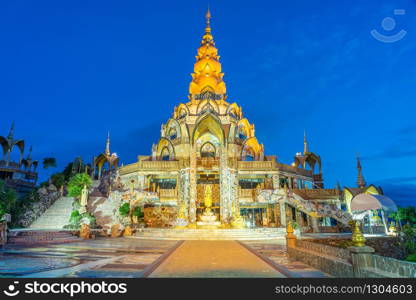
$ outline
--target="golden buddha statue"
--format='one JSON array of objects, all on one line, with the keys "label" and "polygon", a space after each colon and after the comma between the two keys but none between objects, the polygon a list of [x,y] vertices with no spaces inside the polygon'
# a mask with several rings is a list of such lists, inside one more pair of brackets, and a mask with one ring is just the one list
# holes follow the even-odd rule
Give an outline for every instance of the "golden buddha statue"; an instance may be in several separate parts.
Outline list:
[{"label": "golden buddha statue", "polygon": [[207,185],[205,186],[204,195],[204,204],[205,208],[203,213],[200,217],[201,221],[197,222],[198,227],[209,228],[217,228],[220,224],[219,220],[217,222],[217,217],[213,212],[211,208],[212,206],[212,187],[211,185]]},{"label": "golden buddha statue", "polygon": [[204,210],[212,212],[211,211],[212,203],[212,189],[211,185],[206,185],[205,189],[204,198],[204,204],[206,209]]},{"label": "golden buddha statue", "polygon": [[233,205],[232,210],[232,217],[231,226],[234,228],[240,229],[245,227],[244,220],[241,216],[238,207],[237,209],[237,205]]},{"label": "golden buddha statue", "polygon": [[187,227],[188,223],[188,219],[186,215],[186,207],[185,202],[182,202],[181,206],[180,204],[179,210],[175,223],[175,228],[178,229],[183,229]]}]

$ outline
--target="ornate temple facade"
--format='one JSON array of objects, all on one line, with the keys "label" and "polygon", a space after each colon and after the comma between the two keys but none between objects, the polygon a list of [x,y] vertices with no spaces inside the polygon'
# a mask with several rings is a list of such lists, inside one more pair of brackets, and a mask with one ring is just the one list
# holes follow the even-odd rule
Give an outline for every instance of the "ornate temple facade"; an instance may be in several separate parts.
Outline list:
[{"label": "ornate temple facade", "polygon": [[[257,139],[254,125],[245,117],[241,107],[228,99],[220,58],[215,44],[210,25],[211,16],[209,10],[206,15],[206,28],[200,46],[197,51],[196,60],[189,88],[188,100],[175,107],[172,116],[161,127],[159,142],[151,147],[151,155],[140,155],[137,162],[120,167],[118,171],[121,181],[126,185],[138,190],[153,193],[157,199],[145,204],[145,217],[148,225],[158,227],[173,226],[182,207],[187,223],[193,227],[200,219],[205,208],[204,196],[208,185],[212,196],[212,210],[225,229],[237,218],[242,218],[246,227],[256,227],[263,226],[278,227],[285,226],[287,220],[295,220],[302,226],[312,226],[316,228],[324,215],[315,213],[324,206],[333,212],[338,211],[341,205],[341,191],[337,189],[324,189],[320,157],[309,150],[305,133],[303,152],[296,153],[293,163],[287,164],[278,161],[277,156],[265,155],[264,146]],[[155,221],[155,211],[169,216],[162,222]],[[96,158],[94,165],[101,167],[105,159]],[[105,152],[110,156],[109,147]]]},{"label": "ornate temple facade", "polygon": [[[0,144],[3,150],[3,158],[0,162],[0,180],[4,180],[7,186],[11,187],[19,193],[25,193],[35,188],[38,176],[37,170],[38,164],[37,160],[32,159],[32,146],[29,150],[28,155],[24,158],[25,150],[25,141],[21,139],[15,139],[14,132],[14,123],[13,123],[7,136],[0,136]],[[19,159],[17,160],[12,158],[11,154],[16,149],[19,153]]]}]

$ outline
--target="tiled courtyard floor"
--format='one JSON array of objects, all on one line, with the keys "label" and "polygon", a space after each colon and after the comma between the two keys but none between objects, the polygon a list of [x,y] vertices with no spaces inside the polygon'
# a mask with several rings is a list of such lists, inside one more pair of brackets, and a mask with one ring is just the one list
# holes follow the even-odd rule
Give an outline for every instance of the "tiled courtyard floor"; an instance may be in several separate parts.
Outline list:
[{"label": "tiled courtyard floor", "polygon": [[15,248],[7,248],[0,250],[0,277],[20,277],[43,278],[68,277],[97,278],[121,277],[125,278],[154,277],[286,277],[326,277],[327,275],[302,263],[291,260],[287,257],[283,240],[255,241],[241,243],[233,241],[187,241],[182,244],[177,241],[168,241],[146,240],[126,238],[97,238],[97,239],[64,244]]},{"label": "tiled courtyard floor", "polygon": [[178,242],[174,241],[135,240],[123,238],[112,239],[110,238],[101,238],[94,240],[90,240],[72,243],[20,248],[7,248],[0,251],[0,277],[78,277],[141,277],[144,270],[158,258],[174,246]]},{"label": "tiled courtyard floor", "polygon": [[283,242],[269,241],[247,241],[242,242],[258,253],[266,257],[271,260],[279,266],[287,270],[291,273],[293,277],[314,278],[320,278],[331,277],[330,275],[312,267],[301,262],[290,259],[287,255],[286,251],[286,247]]}]

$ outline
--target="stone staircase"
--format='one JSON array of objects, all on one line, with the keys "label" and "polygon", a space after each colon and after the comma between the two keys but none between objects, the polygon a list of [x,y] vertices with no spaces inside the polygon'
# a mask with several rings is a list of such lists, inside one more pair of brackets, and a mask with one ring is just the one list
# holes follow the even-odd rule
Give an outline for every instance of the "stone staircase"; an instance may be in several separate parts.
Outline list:
[{"label": "stone staircase", "polygon": [[83,240],[73,234],[76,232],[69,230],[36,230],[24,229],[22,230],[11,230],[9,234],[7,244],[10,245],[28,245],[45,244],[66,243],[78,241]]},{"label": "stone staircase", "polygon": [[88,211],[92,213],[96,219],[96,224],[101,228],[106,230],[111,228],[112,224],[116,223],[114,210],[116,206],[110,198],[102,197],[97,197],[91,196],[93,197],[89,197],[88,204]]},{"label": "stone staircase", "polygon": [[139,232],[137,232],[130,238],[141,239],[170,240],[261,240],[280,239],[284,239],[286,232],[285,228],[265,228],[243,229],[173,229],[151,228],[144,228]]},{"label": "stone staircase", "polygon": [[44,230],[61,229],[69,223],[69,219],[72,211],[72,207],[73,197],[61,197],[50,207],[37,219],[30,225],[29,229],[40,229]]}]

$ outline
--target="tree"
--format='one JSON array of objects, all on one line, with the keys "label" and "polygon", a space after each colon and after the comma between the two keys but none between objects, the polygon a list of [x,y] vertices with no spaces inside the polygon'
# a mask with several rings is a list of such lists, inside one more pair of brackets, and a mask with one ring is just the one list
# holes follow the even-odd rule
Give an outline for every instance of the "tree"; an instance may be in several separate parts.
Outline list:
[{"label": "tree", "polygon": [[408,224],[411,226],[415,227],[416,225],[416,207],[412,206],[407,206],[409,207],[398,207],[398,208],[397,212],[393,212],[388,216],[398,222],[400,221],[401,224]]},{"label": "tree", "polygon": [[43,168],[46,169],[51,168],[55,168],[57,167],[56,158],[50,157],[48,157],[43,159]]},{"label": "tree", "polygon": [[51,176],[51,180],[54,185],[58,188],[61,188],[65,183],[65,178],[64,174],[60,173],[56,173]]},{"label": "tree", "polygon": [[90,187],[92,183],[92,179],[91,178],[88,174],[84,173],[80,173],[75,175],[70,179],[70,180],[68,184],[68,194],[70,197],[74,197],[78,198],[81,194],[82,190],[85,184],[88,187]]},{"label": "tree", "polygon": [[6,186],[4,181],[0,180],[0,220],[3,218],[6,213],[10,213],[14,206],[17,200],[17,196],[16,192],[12,189]]}]

